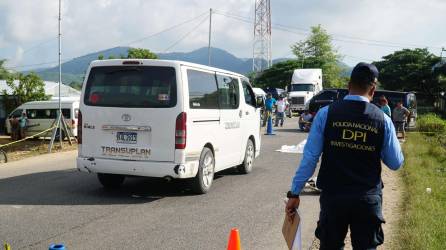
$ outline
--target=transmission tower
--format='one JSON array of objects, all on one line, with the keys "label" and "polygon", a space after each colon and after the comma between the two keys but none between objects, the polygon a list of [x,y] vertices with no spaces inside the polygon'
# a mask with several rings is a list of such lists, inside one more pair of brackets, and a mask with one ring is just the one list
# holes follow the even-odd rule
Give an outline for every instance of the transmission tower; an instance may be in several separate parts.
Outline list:
[{"label": "transmission tower", "polygon": [[271,17],[270,0],[255,0],[255,13],[254,30],[253,53],[253,72],[260,72],[267,68],[269,68],[272,64],[271,48],[272,44],[271,35]]}]

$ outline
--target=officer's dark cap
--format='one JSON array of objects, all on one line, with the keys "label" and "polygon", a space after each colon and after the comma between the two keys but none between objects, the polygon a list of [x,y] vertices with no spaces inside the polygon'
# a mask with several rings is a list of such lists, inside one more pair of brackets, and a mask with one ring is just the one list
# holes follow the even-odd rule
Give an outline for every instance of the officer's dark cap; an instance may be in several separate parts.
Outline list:
[{"label": "officer's dark cap", "polygon": [[371,85],[377,81],[379,74],[378,70],[375,65],[363,62],[360,62],[353,68],[350,79],[351,83],[358,85],[362,85],[364,87],[367,85]]}]

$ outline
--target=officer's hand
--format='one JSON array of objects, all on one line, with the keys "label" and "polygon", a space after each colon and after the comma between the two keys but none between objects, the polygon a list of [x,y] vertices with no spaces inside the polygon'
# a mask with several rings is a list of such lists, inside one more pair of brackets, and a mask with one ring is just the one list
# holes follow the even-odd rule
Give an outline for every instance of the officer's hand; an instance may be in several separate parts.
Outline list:
[{"label": "officer's hand", "polygon": [[288,220],[291,222],[294,220],[294,217],[298,208],[300,203],[300,199],[298,198],[289,198],[285,208],[285,211],[287,215]]}]

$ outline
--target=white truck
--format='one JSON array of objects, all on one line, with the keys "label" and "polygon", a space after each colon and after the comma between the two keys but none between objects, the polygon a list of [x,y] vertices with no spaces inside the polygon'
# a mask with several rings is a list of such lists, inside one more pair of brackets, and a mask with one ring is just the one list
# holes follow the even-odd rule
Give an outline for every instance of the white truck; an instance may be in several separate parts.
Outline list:
[{"label": "white truck", "polygon": [[287,87],[288,96],[288,100],[290,104],[290,111],[295,112],[301,113],[308,107],[308,103],[312,97],[318,93],[323,89],[322,84],[322,69],[295,69],[292,76],[291,83]]}]

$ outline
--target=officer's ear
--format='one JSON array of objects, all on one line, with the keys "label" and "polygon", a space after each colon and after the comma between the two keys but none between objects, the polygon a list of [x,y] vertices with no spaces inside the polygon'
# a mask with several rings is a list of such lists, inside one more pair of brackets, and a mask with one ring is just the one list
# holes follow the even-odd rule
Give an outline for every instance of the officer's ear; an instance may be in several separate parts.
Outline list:
[{"label": "officer's ear", "polygon": [[370,98],[370,100],[372,100],[376,89],[376,84],[372,84],[370,88],[369,87],[368,95]]}]

